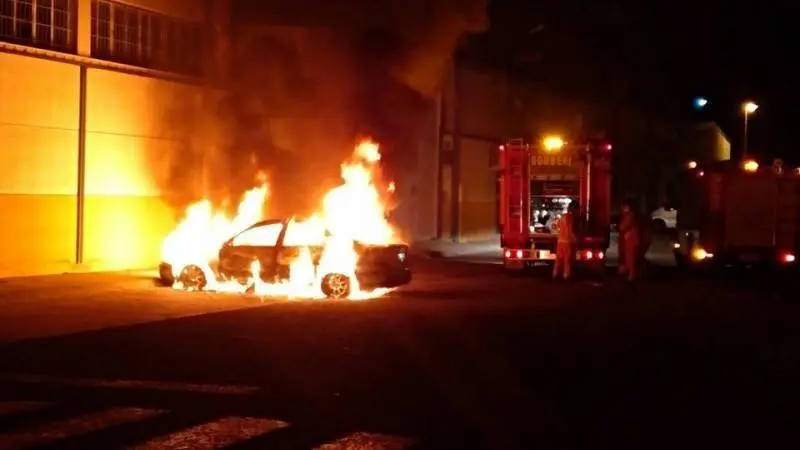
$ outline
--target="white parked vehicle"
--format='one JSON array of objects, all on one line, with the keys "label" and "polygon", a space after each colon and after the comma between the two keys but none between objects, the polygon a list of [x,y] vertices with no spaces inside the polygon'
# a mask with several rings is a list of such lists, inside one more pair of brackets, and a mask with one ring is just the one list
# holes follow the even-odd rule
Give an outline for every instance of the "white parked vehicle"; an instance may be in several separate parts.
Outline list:
[{"label": "white parked vehicle", "polygon": [[661,207],[651,213],[651,218],[653,225],[654,231],[659,232],[675,228],[677,223],[677,216],[678,212],[677,209],[669,207]]}]

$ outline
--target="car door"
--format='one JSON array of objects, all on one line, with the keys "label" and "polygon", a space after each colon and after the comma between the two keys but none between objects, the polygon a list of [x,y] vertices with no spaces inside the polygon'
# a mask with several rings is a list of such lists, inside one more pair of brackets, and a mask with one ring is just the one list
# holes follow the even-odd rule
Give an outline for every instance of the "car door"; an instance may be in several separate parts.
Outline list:
[{"label": "car door", "polygon": [[267,282],[275,278],[277,266],[276,259],[278,244],[285,227],[285,222],[277,220],[271,220],[258,223],[241,232],[229,240],[221,249],[219,259],[220,272],[225,276],[232,277],[245,277],[250,275],[252,265],[255,260],[259,262],[261,269],[261,278]]},{"label": "car door", "polygon": [[293,219],[288,221],[277,246],[276,261],[276,269],[279,277],[284,278],[289,278],[289,267],[300,255],[301,251],[308,250],[315,265],[318,263],[322,250],[324,244],[325,232],[324,228],[318,222],[312,221],[297,221]]}]

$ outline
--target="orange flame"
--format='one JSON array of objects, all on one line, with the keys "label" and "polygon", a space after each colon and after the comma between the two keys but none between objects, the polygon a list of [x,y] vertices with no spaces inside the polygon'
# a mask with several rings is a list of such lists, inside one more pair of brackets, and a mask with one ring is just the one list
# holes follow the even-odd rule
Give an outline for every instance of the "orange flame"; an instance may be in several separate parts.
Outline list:
[{"label": "orange flame", "polygon": [[[364,140],[356,147],[352,161],[341,166],[342,183],[323,197],[321,211],[306,220],[290,220],[284,238],[284,248],[299,248],[297,255],[289,264],[289,279],[278,282],[267,282],[261,278],[261,266],[257,260],[252,263],[250,279],[244,282],[219,280],[211,267],[216,260],[221,247],[228,239],[263,218],[263,208],[268,196],[266,180],[262,177],[263,184],[247,192],[242,199],[236,216],[231,219],[220,213],[214,213],[209,200],[202,200],[188,207],[185,217],[165,240],[162,249],[162,260],[171,265],[176,279],[185,266],[196,265],[203,273],[207,281],[205,290],[225,292],[245,292],[251,290],[257,295],[296,298],[324,298],[321,288],[322,278],[329,274],[345,275],[350,280],[350,299],[364,299],[378,297],[391,290],[385,289],[363,292],[354,273],[359,258],[354,244],[384,245],[399,241],[394,230],[386,219],[385,208],[374,181],[381,155],[378,144],[370,140]],[[311,247],[321,248],[321,253],[315,266]],[[176,282],[174,288],[183,288],[180,282]]]}]

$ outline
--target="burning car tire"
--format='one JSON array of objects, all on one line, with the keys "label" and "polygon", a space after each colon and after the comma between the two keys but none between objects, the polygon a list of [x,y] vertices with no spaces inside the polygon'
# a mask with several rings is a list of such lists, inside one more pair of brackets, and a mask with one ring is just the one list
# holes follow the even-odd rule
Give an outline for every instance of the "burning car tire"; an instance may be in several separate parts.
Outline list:
[{"label": "burning car tire", "polygon": [[189,265],[184,267],[180,274],[179,273],[178,281],[183,285],[184,289],[195,290],[201,290],[205,288],[208,282],[206,278],[205,274],[201,268],[195,265]]},{"label": "burning car tire", "polygon": [[351,293],[351,281],[349,277],[343,274],[335,273],[324,275],[321,282],[321,290],[326,297],[334,299],[340,299],[345,298]]}]

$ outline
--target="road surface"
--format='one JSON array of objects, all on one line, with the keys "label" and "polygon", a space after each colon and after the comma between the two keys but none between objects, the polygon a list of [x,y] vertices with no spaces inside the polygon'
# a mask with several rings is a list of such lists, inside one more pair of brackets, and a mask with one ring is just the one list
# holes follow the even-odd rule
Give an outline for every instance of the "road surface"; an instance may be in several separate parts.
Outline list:
[{"label": "road surface", "polygon": [[285,301],[244,296],[179,292],[157,287],[147,278],[124,275],[80,275],[0,280],[0,449],[35,448],[273,449],[418,448],[422,449],[659,448],[793,447],[798,437],[795,422],[800,413],[800,302],[791,281],[778,286],[745,276],[710,280],[654,269],[649,280],[632,284],[616,279],[555,282],[533,276],[509,276],[497,265],[415,259],[415,282],[383,298],[369,301]]}]

